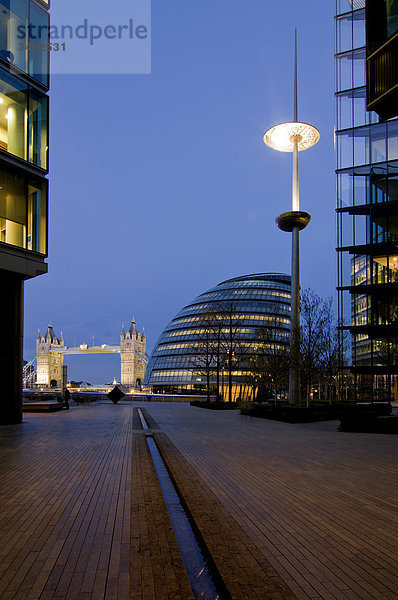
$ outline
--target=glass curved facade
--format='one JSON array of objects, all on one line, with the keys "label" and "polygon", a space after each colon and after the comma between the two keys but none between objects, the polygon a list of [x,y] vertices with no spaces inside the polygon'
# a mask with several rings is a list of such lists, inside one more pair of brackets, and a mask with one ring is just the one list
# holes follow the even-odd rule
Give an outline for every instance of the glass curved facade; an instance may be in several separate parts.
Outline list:
[{"label": "glass curved facade", "polygon": [[[222,364],[217,359],[217,338],[225,351],[233,356],[232,375],[234,387],[234,396],[246,397],[248,392],[250,361],[259,346],[258,335],[259,327],[272,332],[272,344],[285,347],[289,347],[291,299],[291,279],[289,275],[277,273],[262,273],[233,278],[223,282],[200,295],[180,311],[164,330],[156,344],[146,371],[145,384],[151,386],[154,392],[165,393],[205,393],[208,375],[213,385],[219,379],[219,386],[224,396],[227,376],[225,365],[218,369],[216,364]],[[229,347],[226,342],[229,338]]]}]

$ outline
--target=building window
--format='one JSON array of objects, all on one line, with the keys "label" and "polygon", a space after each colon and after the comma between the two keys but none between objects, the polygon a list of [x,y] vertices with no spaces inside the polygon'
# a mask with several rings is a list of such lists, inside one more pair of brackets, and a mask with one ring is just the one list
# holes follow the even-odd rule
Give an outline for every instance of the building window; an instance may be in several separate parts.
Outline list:
[{"label": "building window", "polygon": [[49,14],[30,0],[0,0],[0,58],[31,76],[48,88],[48,52],[43,49],[43,45],[47,46],[49,39]]},{"label": "building window", "polygon": [[28,161],[41,167],[47,170],[48,142],[48,97],[42,94],[29,90],[28,107]]},{"label": "building window", "polygon": [[387,38],[392,36],[398,32],[398,0],[386,0],[386,16],[387,24],[386,22],[387,28]]},{"label": "building window", "polygon": [[0,148],[22,159],[30,162],[47,170],[48,138],[48,97],[35,91],[0,68]]},{"label": "building window", "polygon": [[32,2],[30,4],[30,28],[29,49],[29,74],[34,78],[47,87],[48,87],[49,75],[48,71],[49,61],[49,53],[42,50],[43,46],[47,46],[49,42],[49,14]]},{"label": "building window", "polygon": [[348,12],[354,10],[363,9],[365,6],[365,0],[336,0],[336,15]]},{"label": "building window", "polygon": [[7,170],[0,168],[0,242],[42,254],[47,255],[47,181],[21,174],[16,170],[7,166]]},{"label": "building window", "polygon": [[7,75],[5,71],[1,69],[0,74],[0,147],[10,153],[22,159],[26,160],[26,137],[27,99],[27,86],[14,77]]},{"label": "building window", "polygon": [[20,32],[26,32],[29,18],[29,4],[27,0],[0,0],[0,58],[17,67],[22,71],[27,72],[27,56],[26,43],[20,39]]}]

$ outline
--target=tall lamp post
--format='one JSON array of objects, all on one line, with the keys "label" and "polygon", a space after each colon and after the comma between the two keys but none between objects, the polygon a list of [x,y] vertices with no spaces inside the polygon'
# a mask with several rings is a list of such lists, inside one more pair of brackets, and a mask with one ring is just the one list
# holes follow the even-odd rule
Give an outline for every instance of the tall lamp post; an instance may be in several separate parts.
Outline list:
[{"label": "tall lamp post", "polygon": [[[280,124],[268,129],[263,137],[264,143],[273,149],[283,152],[293,152],[293,160],[292,210],[279,215],[276,220],[277,226],[283,231],[292,233],[292,266],[291,289],[291,351],[293,357],[298,356],[300,348],[300,277],[299,254],[299,232],[309,224],[311,217],[309,213],[299,210],[299,182],[298,153],[311,147],[317,143],[320,137],[318,129],[310,124],[298,122],[297,75],[297,31],[295,31],[294,82],[294,121]],[[292,359],[289,377],[289,403],[296,403],[300,402],[300,381],[297,360]]]}]

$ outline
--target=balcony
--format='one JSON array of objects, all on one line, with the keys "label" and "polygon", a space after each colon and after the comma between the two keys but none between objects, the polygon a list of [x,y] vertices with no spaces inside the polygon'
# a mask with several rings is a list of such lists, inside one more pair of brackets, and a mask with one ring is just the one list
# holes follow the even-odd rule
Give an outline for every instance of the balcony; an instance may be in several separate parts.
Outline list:
[{"label": "balcony", "polygon": [[367,56],[367,110],[376,112],[383,120],[398,116],[398,32],[381,46]]}]

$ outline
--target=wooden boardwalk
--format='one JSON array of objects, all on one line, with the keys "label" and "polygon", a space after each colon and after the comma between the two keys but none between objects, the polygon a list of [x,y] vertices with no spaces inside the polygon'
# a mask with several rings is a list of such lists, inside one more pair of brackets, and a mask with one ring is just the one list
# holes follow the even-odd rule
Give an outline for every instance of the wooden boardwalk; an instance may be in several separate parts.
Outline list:
[{"label": "wooden boardwalk", "polygon": [[0,600],[107,600],[129,598],[129,582],[132,434],[131,407],[110,405],[82,408],[53,414],[25,416],[22,426],[0,428]]},{"label": "wooden boardwalk", "polygon": [[164,433],[155,433],[154,437],[163,458],[181,495],[184,499],[192,517],[212,558],[231,600],[296,600],[295,596],[264,556],[259,553],[257,548],[236,521],[228,512],[210,489],[197,474],[181,453]]},{"label": "wooden boardwalk", "polygon": [[338,433],[336,423],[292,425],[241,416],[237,413],[209,411],[184,405],[164,405],[146,404],[146,408],[215,494],[299,599],[350,600],[392,600],[398,597],[398,436]]},{"label": "wooden boardwalk", "polygon": [[[398,436],[337,433],[335,424],[291,425],[239,416],[236,412],[205,411],[183,404],[145,403],[145,408],[160,425],[154,435],[169,436],[187,461],[179,460],[169,443],[170,455],[188,497],[206,536],[214,539],[214,554],[226,552],[222,542],[237,539],[235,520],[254,546],[250,551],[280,587],[278,577],[302,600],[398,600]],[[133,421],[131,404],[85,406],[58,413],[25,415],[23,425],[0,428],[0,600],[188,600],[190,593],[175,539],[144,440],[137,417]],[[207,486],[225,512],[225,526],[232,532],[217,543],[217,522],[212,523]],[[233,542],[227,550],[239,560],[238,544]],[[235,571],[230,567],[231,589]],[[272,593],[264,592],[264,598],[274,599]],[[241,563],[236,574],[248,567]],[[209,515],[200,522],[206,509]]]}]

